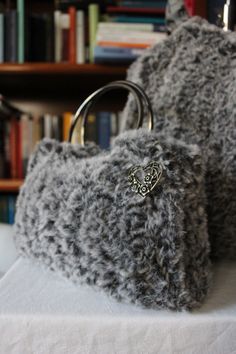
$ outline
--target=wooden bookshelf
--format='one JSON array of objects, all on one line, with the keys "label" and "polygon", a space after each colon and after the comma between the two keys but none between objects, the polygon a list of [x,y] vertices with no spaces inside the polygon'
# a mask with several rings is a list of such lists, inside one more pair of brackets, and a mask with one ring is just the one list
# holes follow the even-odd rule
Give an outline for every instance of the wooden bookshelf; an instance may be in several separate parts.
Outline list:
[{"label": "wooden bookshelf", "polygon": [[13,179],[0,179],[0,192],[18,192],[18,191],[20,187],[23,183],[23,180]]},{"label": "wooden bookshelf", "polygon": [[24,98],[51,97],[62,97],[66,98],[75,97],[84,97],[89,93],[111,81],[125,79],[126,76],[127,66],[107,65],[85,64],[53,63],[29,63],[21,64],[5,63],[0,65],[0,74],[1,92],[9,99],[16,97],[26,99]]},{"label": "wooden bookshelf", "polygon": [[26,63],[22,64],[12,63],[4,63],[0,65],[0,77],[8,75],[18,75],[22,76],[33,75],[59,75],[57,74],[64,75],[112,75],[123,76],[126,74],[127,66],[108,65],[90,64],[81,64],[59,63]]}]

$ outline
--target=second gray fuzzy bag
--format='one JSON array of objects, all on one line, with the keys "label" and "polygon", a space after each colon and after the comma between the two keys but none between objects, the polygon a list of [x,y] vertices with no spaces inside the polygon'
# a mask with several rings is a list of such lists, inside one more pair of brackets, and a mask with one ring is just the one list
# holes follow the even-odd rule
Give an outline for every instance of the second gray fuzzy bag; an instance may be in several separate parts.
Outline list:
[{"label": "second gray fuzzy bag", "polygon": [[[208,223],[213,258],[236,258],[236,32],[226,32],[202,19],[194,17],[178,26],[166,40],[149,49],[130,66],[127,78],[141,86],[149,96],[154,112],[154,130],[167,136],[171,136],[191,144],[198,144],[202,150],[206,165],[206,183]],[[125,129],[130,129],[133,125],[136,110],[132,96],[130,96],[124,111]],[[177,24],[176,17],[172,17],[171,27]],[[176,1],[176,9],[180,9],[182,14],[180,3]]]},{"label": "second gray fuzzy bag", "polygon": [[[207,293],[209,285],[209,250],[205,210],[204,175],[204,166],[199,148],[195,145],[187,145],[175,139],[169,139],[143,128],[123,133],[116,138],[110,152],[101,152],[97,146],[91,143],[81,146],[65,142],[61,143],[51,139],[45,139],[39,143],[29,163],[27,177],[18,197],[15,227],[15,241],[20,254],[46,266],[75,282],[86,283],[101,288],[116,299],[152,308],[190,309],[200,305]],[[140,194],[136,185],[131,183],[137,177],[140,182]]]}]

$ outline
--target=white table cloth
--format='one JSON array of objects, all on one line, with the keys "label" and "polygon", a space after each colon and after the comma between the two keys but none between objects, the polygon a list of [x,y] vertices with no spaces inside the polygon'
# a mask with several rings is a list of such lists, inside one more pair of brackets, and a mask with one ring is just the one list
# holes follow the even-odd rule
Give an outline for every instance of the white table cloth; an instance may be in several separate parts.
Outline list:
[{"label": "white table cloth", "polygon": [[33,264],[27,260],[19,259],[4,276],[0,281],[0,354],[72,354],[76,353],[87,354],[177,354],[231,354],[236,353],[236,263],[220,263],[214,267],[213,287],[209,297],[203,306],[198,310],[191,313],[178,313],[166,311],[145,310],[132,305],[122,304],[87,286],[76,286],[53,273]]}]

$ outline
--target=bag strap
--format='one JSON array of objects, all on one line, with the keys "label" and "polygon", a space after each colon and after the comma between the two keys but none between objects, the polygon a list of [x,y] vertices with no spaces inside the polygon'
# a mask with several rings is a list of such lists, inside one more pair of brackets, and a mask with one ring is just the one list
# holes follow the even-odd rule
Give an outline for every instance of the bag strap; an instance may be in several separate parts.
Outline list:
[{"label": "bag strap", "polygon": [[[68,141],[71,142],[74,129],[79,119],[81,119],[81,125],[80,123],[81,131],[81,145],[84,145],[84,128],[87,117],[91,109],[102,95],[111,90],[115,89],[124,88],[131,92],[134,96],[136,100],[138,110],[137,129],[143,126],[143,115],[144,111],[143,106],[143,102],[144,102],[148,112],[148,127],[151,131],[153,128],[153,113],[150,101],[146,94],[140,86],[130,81],[122,80],[114,81],[108,84],[97,90],[85,99],[78,109],[75,114],[70,128]],[[81,114],[84,112],[83,116]]]}]

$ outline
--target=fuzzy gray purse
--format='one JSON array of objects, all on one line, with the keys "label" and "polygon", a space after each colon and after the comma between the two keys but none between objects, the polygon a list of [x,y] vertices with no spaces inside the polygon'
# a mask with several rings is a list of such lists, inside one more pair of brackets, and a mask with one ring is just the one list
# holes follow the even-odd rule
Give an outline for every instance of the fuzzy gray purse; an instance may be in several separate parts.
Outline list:
[{"label": "fuzzy gray purse", "polygon": [[[102,289],[107,293],[119,300],[153,308],[190,309],[200,305],[206,295],[209,285],[209,249],[205,208],[204,177],[204,168],[199,148],[195,145],[188,145],[175,139],[169,139],[152,131],[153,117],[149,100],[139,86],[127,81],[120,81],[109,84],[93,93],[81,106],[75,116],[70,132],[69,142],[60,142],[50,139],[45,139],[40,142],[31,158],[26,179],[18,197],[15,227],[15,241],[20,254],[46,266],[75,282],[86,283]],[[138,106],[138,129],[128,131],[121,134],[115,139],[110,151],[103,152],[94,143],[71,144],[70,142],[77,119],[81,120],[83,125],[88,113],[97,99],[108,90],[121,87],[130,90],[135,96]],[[148,108],[149,128],[143,128],[143,102]]]}]

